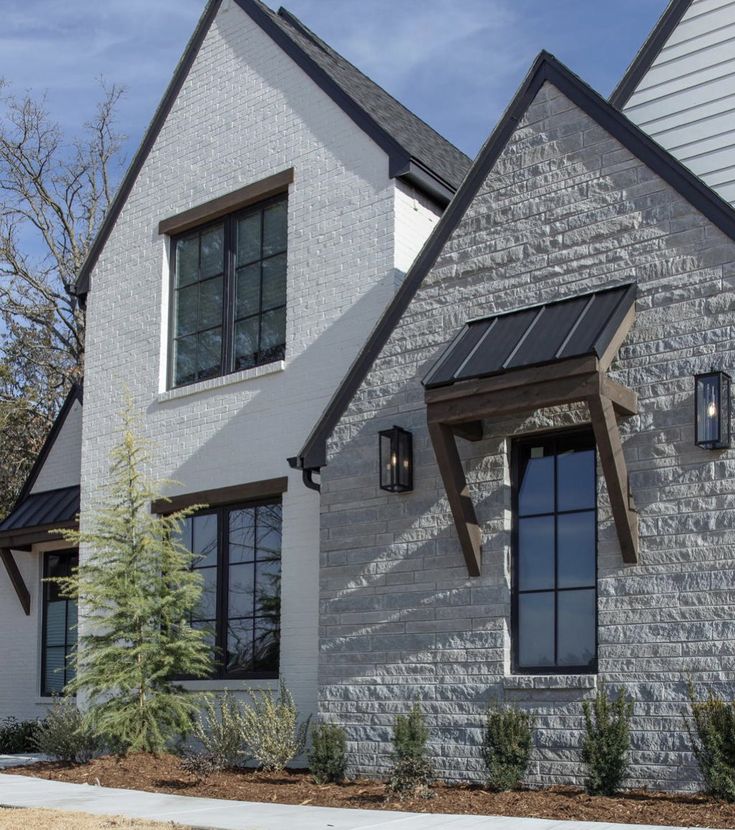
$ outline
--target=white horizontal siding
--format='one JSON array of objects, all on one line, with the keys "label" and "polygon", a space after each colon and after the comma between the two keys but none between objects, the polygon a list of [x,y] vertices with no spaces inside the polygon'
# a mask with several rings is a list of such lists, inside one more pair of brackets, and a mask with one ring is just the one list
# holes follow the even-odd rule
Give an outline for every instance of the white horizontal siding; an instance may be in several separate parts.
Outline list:
[{"label": "white horizontal siding", "polygon": [[637,124],[729,201],[735,200],[735,0],[694,0],[690,7],[626,105],[625,113]]}]

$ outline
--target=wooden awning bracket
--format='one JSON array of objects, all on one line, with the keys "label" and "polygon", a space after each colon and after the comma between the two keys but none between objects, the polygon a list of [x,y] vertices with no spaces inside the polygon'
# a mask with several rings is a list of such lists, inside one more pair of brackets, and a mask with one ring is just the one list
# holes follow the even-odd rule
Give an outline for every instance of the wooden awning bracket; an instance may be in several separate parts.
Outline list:
[{"label": "wooden awning bracket", "polygon": [[4,565],[9,578],[26,616],[30,616],[31,607],[30,594],[23,578],[19,570],[13,554],[11,550],[6,548],[0,548],[0,557]]},{"label": "wooden awning bracket", "polygon": [[474,577],[481,574],[481,531],[460,459],[456,439],[480,440],[482,436],[482,421],[559,405],[583,402],[588,404],[591,419],[623,559],[626,563],[637,564],[639,547],[638,518],[630,492],[629,479],[617,422],[617,416],[627,417],[637,414],[637,397],[635,392],[608,377],[605,370],[608,360],[601,363],[594,357],[585,357],[534,368],[522,369],[492,377],[458,382],[450,386],[426,390],[427,417],[429,432],[469,574]]}]

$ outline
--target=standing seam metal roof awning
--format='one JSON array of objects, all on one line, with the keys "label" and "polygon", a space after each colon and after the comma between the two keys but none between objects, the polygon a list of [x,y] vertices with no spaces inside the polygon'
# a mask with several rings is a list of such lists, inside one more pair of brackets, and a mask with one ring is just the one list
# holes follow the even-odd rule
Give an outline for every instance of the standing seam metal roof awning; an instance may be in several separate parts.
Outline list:
[{"label": "standing seam metal roof awning", "polygon": [[80,509],[80,486],[75,486],[30,494],[0,523],[0,546],[5,545],[10,541],[20,538],[24,534],[39,529],[66,526],[75,521]]},{"label": "standing seam metal roof awning", "polygon": [[469,322],[462,329],[425,377],[423,383],[427,389],[449,385],[458,381],[490,376],[514,369],[546,364],[559,360],[590,355],[602,357],[635,300],[636,284],[630,283],[612,288]]}]

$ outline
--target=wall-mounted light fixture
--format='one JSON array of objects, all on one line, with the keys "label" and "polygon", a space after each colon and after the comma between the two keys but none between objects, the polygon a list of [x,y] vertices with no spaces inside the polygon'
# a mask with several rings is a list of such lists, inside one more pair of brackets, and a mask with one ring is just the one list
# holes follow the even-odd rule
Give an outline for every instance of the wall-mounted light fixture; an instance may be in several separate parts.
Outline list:
[{"label": "wall-mounted light fixture", "polygon": [[413,467],[412,434],[398,426],[394,426],[392,429],[380,431],[379,439],[380,488],[393,493],[413,490]]},{"label": "wall-mounted light fixture", "polygon": [[708,449],[721,449],[730,447],[731,439],[731,405],[731,377],[723,371],[713,371],[695,376],[695,441],[698,446]]}]

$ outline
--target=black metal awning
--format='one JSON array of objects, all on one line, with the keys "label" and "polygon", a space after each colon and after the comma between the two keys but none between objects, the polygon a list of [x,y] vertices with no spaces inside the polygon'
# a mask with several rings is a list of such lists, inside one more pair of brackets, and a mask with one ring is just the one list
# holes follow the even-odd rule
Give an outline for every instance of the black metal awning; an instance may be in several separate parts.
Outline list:
[{"label": "black metal awning", "polygon": [[0,524],[0,547],[25,549],[35,542],[44,540],[44,536],[48,537],[49,531],[74,526],[80,509],[80,486],[75,486],[35,493],[26,496]]},{"label": "black metal awning", "polygon": [[619,286],[469,322],[464,326],[426,376],[422,384],[428,389],[449,385],[459,381],[492,376],[510,370],[542,365],[577,357],[594,356],[601,359],[612,344],[622,322],[635,303],[636,284],[627,284]]}]

